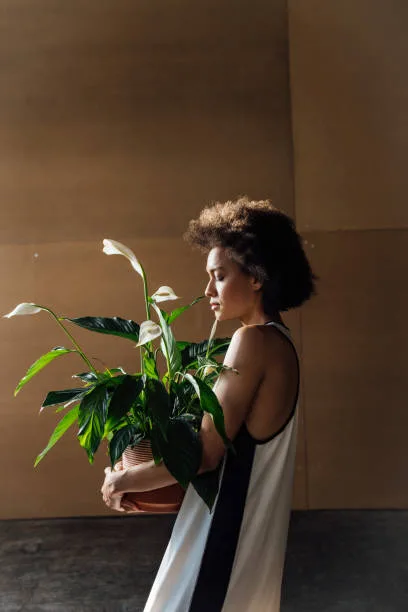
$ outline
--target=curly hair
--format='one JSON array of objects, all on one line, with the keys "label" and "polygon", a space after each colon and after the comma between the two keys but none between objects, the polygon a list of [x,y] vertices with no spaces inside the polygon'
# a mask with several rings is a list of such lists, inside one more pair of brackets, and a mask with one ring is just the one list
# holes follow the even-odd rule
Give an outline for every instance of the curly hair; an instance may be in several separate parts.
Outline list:
[{"label": "curly hair", "polygon": [[288,310],[299,306],[315,294],[315,282],[317,278],[313,273],[302,246],[302,239],[296,231],[293,220],[283,212],[276,208],[267,200],[253,201],[246,196],[224,203],[218,202],[204,208],[197,219],[191,220],[184,238],[189,244],[207,253],[216,246],[224,247],[230,257],[239,264],[242,270],[262,283],[263,306],[266,314]]}]

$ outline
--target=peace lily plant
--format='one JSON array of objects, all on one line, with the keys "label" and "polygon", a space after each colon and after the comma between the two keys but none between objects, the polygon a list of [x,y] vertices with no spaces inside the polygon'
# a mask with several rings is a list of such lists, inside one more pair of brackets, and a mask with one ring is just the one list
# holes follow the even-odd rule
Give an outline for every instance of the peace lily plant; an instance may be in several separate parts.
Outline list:
[{"label": "peace lily plant", "polygon": [[[212,388],[221,371],[226,368],[214,358],[225,352],[230,338],[214,338],[215,323],[209,339],[199,343],[175,340],[171,325],[180,315],[204,297],[169,312],[158,306],[163,302],[179,299],[171,287],[163,286],[149,296],[147,277],[143,267],[131,249],[116,241],[104,239],[103,252],[108,255],[121,255],[127,258],[135,271],[142,277],[146,312],[146,320],[139,324],[134,321],[120,318],[90,317],[71,318],[58,315],[46,306],[32,303],[22,303],[4,317],[38,314],[43,310],[51,315],[70,341],[70,348],[56,346],[32,364],[15,389],[15,395],[42,369],[57,358],[75,352],[83,361],[87,369],[74,375],[78,385],[73,388],[48,392],[40,409],[55,408],[56,413],[65,412],[52,434],[47,445],[35,460],[35,467],[69,428],[76,423],[79,443],[84,448],[91,464],[103,440],[107,440],[107,450],[113,467],[128,446],[135,447],[144,440],[149,440],[156,465],[162,462],[184,489],[191,482],[211,510],[218,488],[218,470],[197,475],[201,462],[202,450],[199,432],[202,417],[205,411],[211,415],[215,426],[227,447],[232,447],[225,433],[223,411]],[[128,373],[121,367],[97,369],[68,329],[70,323],[93,332],[118,336],[134,342],[140,351],[140,372]]]}]

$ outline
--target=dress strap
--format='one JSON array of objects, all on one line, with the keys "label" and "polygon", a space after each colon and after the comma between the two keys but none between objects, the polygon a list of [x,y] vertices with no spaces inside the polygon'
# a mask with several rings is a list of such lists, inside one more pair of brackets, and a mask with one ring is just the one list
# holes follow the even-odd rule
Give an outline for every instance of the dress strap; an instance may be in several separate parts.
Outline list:
[{"label": "dress strap", "polygon": [[264,324],[265,325],[272,325],[275,327],[289,339],[292,343],[293,345],[293,342],[290,330],[288,327],[282,324],[278,323],[274,321],[269,321]]}]

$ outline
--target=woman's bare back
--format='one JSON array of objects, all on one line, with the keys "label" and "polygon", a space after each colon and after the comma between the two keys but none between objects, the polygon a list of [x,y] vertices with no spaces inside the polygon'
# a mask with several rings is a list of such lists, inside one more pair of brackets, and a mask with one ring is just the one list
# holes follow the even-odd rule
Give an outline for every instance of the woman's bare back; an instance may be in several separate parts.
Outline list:
[{"label": "woman's bare back", "polygon": [[250,411],[246,419],[246,427],[253,438],[260,441],[269,439],[285,425],[293,410],[298,395],[299,373],[298,359],[292,344],[276,326],[271,324],[257,326],[264,335],[263,349],[264,353],[265,370],[263,378],[259,386]]}]

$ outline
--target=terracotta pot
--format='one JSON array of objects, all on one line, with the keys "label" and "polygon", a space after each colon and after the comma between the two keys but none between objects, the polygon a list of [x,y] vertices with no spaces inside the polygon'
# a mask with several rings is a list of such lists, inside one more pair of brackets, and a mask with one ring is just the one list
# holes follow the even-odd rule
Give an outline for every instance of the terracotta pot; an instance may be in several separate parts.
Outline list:
[{"label": "terracotta pot", "polygon": [[[185,491],[178,483],[173,485],[149,491],[127,493],[124,497],[136,505],[139,511],[154,513],[173,513],[178,512],[184,497]],[[136,465],[153,460],[153,457],[151,450],[150,441],[144,440],[135,447],[127,447],[122,456],[122,464],[124,469]]]}]

